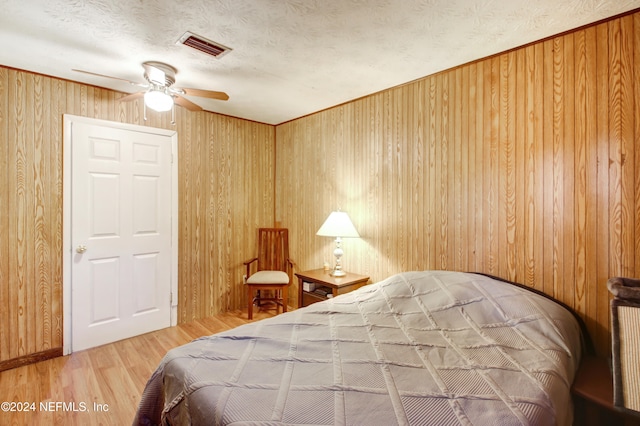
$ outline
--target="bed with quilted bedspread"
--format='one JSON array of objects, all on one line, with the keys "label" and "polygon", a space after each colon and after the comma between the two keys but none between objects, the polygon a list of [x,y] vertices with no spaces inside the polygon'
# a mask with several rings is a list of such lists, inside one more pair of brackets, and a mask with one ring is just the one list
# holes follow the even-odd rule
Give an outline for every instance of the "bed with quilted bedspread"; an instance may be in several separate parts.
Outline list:
[{"label": "bed with quilted bedspread", "polygon": [[551,300],[520,287],[478,274],[442,271],[402,273],[333,299],[197,340],[169,351],[146,385],[134,424],[305,425],[446,425],[464,424],[485,425],[570,425],[573,417],[570,389],[582,352],[580,325],[571,313]]}]

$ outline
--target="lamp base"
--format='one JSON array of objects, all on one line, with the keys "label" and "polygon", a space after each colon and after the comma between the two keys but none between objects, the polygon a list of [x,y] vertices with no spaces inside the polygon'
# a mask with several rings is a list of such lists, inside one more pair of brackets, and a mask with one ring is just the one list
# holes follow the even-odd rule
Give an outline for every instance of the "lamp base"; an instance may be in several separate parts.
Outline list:
[{"label": "lamp base", "polygon": [[341,270],[339,270],[334,269],[330,274],[331,276],[338,277],[342,277],[346,275],[346,274],[347,273],[340,269]]}]

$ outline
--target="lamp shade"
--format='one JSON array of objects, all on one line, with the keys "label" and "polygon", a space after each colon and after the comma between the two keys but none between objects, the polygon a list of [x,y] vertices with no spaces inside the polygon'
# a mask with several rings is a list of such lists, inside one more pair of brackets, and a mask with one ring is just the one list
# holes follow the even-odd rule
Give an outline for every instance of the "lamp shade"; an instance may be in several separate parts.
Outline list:
[{"label": "lamp shade", "polygon": [[336,237],[359,237],[358,233],[346,212],[333,211],[325,221],[315,235],[321,236]]},{"label": "lamp shade", "polygon": [[162,91],[156,90],[151,90],[146,92],[144,96],[144,101],[146,106],[156,111],[160,112],[167,111],[171,109],[173,105],[173,98],[168,94]]}]

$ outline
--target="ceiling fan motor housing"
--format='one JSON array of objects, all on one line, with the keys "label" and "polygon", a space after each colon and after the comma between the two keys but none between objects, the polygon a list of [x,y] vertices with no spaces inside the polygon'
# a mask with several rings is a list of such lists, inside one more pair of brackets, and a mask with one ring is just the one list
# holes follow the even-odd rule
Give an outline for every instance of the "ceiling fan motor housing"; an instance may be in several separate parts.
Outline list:
[{"label": "ceiling fan motor housing", "polygon": [[168,87],[175,83],[175,75],[178,71],[173,67],[164,63],[151,61],[143,63],[144,71],[144,78],[153,85]]}]

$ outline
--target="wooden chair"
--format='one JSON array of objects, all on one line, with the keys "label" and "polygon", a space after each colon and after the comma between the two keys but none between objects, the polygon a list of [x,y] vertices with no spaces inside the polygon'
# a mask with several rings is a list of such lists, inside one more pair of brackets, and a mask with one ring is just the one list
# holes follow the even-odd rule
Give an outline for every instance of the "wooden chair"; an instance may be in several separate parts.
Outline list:
[{"label": "wooden chair", "polygon": [[[292,281],[293,263],[289,257],[288,236],[288,228],[258,228],[258,256],[244,262],[246,269],[246,282],[248,302],[248,319],[253,319],[253,307],[254,303],[259,307],[265,302],[274,302],[278,311],[278,306],[282,306],[282,312],[287,312],[288,287]],[[268,298],[261,297],[261,290],[273,290],[273,297]],[[254,270],[252,274],[252,264],[255,264]]]}]

